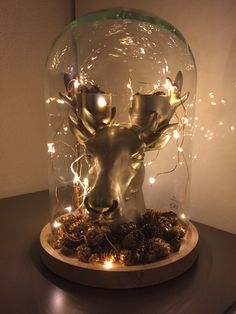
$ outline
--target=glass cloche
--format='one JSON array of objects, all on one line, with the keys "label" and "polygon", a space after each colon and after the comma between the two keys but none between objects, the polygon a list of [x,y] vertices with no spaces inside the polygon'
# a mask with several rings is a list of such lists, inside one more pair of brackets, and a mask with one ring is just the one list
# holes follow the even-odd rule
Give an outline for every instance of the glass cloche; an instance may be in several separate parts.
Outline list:
[{"label": "glass cloche", "polygon": [[86,15],[70,23],[57,38],[51,48],[46,66],[45,92],[48,121],[49,182],[50,198],[51,234],[50,245],[61,254],[75,258],[84,263],[104,264],[108,269],[112,263],[126,266],[152,263],[164,259],[179,251],[189,226],[189,193],[192,155],[191,148],[196,82],[196,68],[191,49],[181,33],[173,26],[162,19],[134,11],[116,10],[107,10]]}]

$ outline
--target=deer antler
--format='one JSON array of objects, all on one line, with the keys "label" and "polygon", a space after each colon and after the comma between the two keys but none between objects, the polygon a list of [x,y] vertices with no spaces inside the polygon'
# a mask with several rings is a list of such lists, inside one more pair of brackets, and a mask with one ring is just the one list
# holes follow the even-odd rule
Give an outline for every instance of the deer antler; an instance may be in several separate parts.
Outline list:
[{"label": "deer antler", "polygon": [[180,97],[183,83],[183,76],[181,70],[177,74],[174,82],[169,78],[167,78],[168,90],[168,95],[163,92],[158,92],[151,95],[147,95],[135,94],[133,100],[129,113],[132,127],[138,133],[140,138],[146,144],[145,151],[149,150],[160,149],[166,146],[172,136],[173,131],[175,130],[178,124],[177,123],[169,124],[172,117],[179,105],[183,104],[189,96],[189,92]]},{"label": "deer antler", "polygon": [[64,76],[64,81],[67,92],[67,95],[60,93],[59,94],[62,99],[72,107],[73,115],[69,114],[69,125],[72,133],[81,145],[83,144],[99,130],[109,125],[113,122],[117,108],[113,107],[111,109],[111,95],[104,92],[100,90],[98,86],[94,85],[89,88],[84,85],[77,87],[71,86],[71,82],[75,81],[77,78],[72,78],[69,74],[65,73]]}]

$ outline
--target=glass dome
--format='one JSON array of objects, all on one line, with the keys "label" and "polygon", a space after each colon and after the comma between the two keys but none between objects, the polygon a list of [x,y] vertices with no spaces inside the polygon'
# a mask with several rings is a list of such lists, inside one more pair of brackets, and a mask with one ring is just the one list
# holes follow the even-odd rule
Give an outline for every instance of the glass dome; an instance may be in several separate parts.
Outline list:
[{"label": "glass dome", "polygon": [[[102,228],[110,232],[109,242],[113,248],[116,243],[113,230],[119,229],[133,231],[137,231],[135,237],[143,237],[154,238],[150,235],[156,232],[155,237],[170,244],[170,250],[175,250],[168,239],[175,233],[176,237],[175,242],[179,244],[187,229],[189,218],[189,193],[192,155],[191,150],[191,139],[194,120],[194,107],[196,83],[196,68],[193,56],[188,44],[181,33],[173,26],[162,19],[134,11],[110,10],[90,14],[82,17],[68,25],[55,41],[48,56],[46,67],[45,92],[49,131],[48,138],[50,207],[52,229],[57,247],[62,247],[66,237],[60,227],[66,222],[72,232],[73,244],[78,249],[79,240],[75,235],[80,230],[80,235],[86,242],[88,229],[101,228],[95,232],[95,239]],[[81,220],[85,219],[85,227],[81,227]],[[150,230],[153,226],[160,231]],[[127,250],[127,245],[121,247]],[[74,230],[73,224],[77,226]]]}]

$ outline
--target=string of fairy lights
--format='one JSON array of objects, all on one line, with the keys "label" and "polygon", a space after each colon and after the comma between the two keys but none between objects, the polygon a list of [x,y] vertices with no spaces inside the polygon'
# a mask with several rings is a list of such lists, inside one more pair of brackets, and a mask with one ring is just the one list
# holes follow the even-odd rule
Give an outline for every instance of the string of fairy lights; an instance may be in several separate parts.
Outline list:
[{"label": "string of fairy lights", "polygon": [[[197,155],[192,156],[189,154],[186,158],[183,146],[184,146],[184,141],[186,136],[193,136],[193,130],[199,128],[200,131],[205,131],[204,137],[210,141],[213,137],[214,133],[210,130],[198,125],[199,117],[188,117],[188,108],[192,108],[194,104],[185,104],[181,103],[181,105],[175,114],[173,118],[178,124],[178,129],[173,131],[173,138],[175,141],[176,153],[173,157],[175,163],[171,168],[161,172],[159,172],[147,179],[150,185],[152,186],[156,183],[159,176],[169,174],[175,171],[180,166],[185,166],[187,177],[185,188],[185,195],[187,192],[187,187],[189,183],[189,172],[187,158],[193,160],[197,159]],[[79,156],[78,155],[76,147],[62,140],[57,140],[57,136],[60,132],[60,127],[57,128],[54,136],[52,142],[48,143],[48,152],[50,155],[53,163],[53,159],[57,154],[56,145],[63,145],[72,150],[71,153],[64,156],[65,157],[74,158],[70,165],[70,170],[73,176],[73,186],[76,193],[77,201],[76,206],[70,205],[64,207],[60,202],[58,195],[58,187],[55,188],[55,195],[58,203],[62,210],[70,215],[78,211],[84,210],[84,202],[86,195],[90,192],[89,182],[87,177],[83,177],[82,172],[83,162],[89,166],[89,163],[85,152]],[[88,83],[87,77],[83,77],[81,80],[75,79],[69,84],[72,84],[75,92],[76,92],[81,85]],[[114,263],[113,258],[105,258],[103,265],[104,269],[108,270],[112,268]],[[155,157],[148,161],[144,160],[144,166],[149,167],[156,161],[159,155],[160,151],[156,151]],[[66,102],[62,99],[54,97],[49,97],[46,102],[49,104],[51,102],[56,102],[60,105],[62,105]],[[132,101],[134,93],[131,80],[128,80],[127,87],[130,92],[130,101]],[[57,229],[57,228],[62,227],[62,223],[55,219],[53,223],[53,228]],[[67,184],[71,184],[71,179],[67,182],[59,178],[57,178],[59,185],[60,183]],[[153,84],[153,91],[156,91],[160,85],[156,84]],[[69,129],[68,126],[63,126],[64,133],[67,133]],[[187,218],[184,213],[179,215],[183,220]],[[221,121],[217,124],[221,127],[225,124]],[[165,87],[169,93],[168,84],[164,84],[164,89]],[[213,99],[214,97],[213,93],[209,93],[210,98]],[[230,126],[230,130],[234,132],[234,125]],[[215,101],[212,100],[211,105],[216,106]],[[221,104],[225,104],[225,100],[221,99]],[[100,105],[104,106],[106,105],[103,100]],[[202,102],[200,98],[198,102]],[[94,82],[88,82],[91,84]],[[71,203],[73,205],[73,199]]]},{"label": "string of fairy lights", "polygon": [[[188,122],[187,111],[183,103],[182,102],[181,106],[183,110],[184,114],[180,119],[177,113],[175,113],[175,117],[178,122],[178,130],[174,130],[173,135],[176,141],[177,153],[177,159],[176,163],[172,168],[162,172],[155,174],[155,176],[148,179],[150,184],[153,185],[158,177],[162,175],[174,172],[177,168],[177,167],[183,163],[180,159],[180,155],[184,156],[183,150],[184,136],[185,127]],[[88,179],[87,177],[83,178],[81,177],[82,169],[82,160],[84,160],[88,163],[86,158],[86,154],[84,153],[73,161],[70,166],[70,169],[73,175],[73,183],[75,190],[79,190],[77,197],[78,202],[79,206],[74,210],[81,210],[84,204],[84,200],[90,189]],[[54,141],[48,144],[48,154],[49,152],[52,158],[56,152],[55,145],[58,144],[66,145],[68,147],[72,150],[74,155],[76,155],[76,150],[73,146],[69,144],[64,141],[56,141],[55,137],[58,133],[57,129],[54,137]],[[73,79],[68,83],[70,90],[74,89],[75,94],[79,87],[88,84],[88,83],[93,84],[93,82],[87,80],[86,76],[81,75],[79,80],[77,79]],[[65,100],[58,98],[52,97],[47,99],[47,103],[55,101],[59,104],[64,104]],[[127,87],[130,91],[131,96],[128,98],[132,101],[134,93],[132,87],[131,79],[128,80]],[[163,86],[170,94],[172,86],[167,81]],[[159,154],[159,150],[154,159],[144,164],[146,166],[151,166],[152,164],[157,158]],[[62,207],[62,208],[69,212],[72,210],[72,206]],[[157,84],[153,84],[153,91],[155,92],[159,85]],[[188,179],[189,181],[188,165],[187,167],[186,159],[183,157],[186,167],[188,175]],[[57,193],[58,192],[56,187],[56,200],[60,203]],[[58,224],[56,220],[53,225],[53,226],[57,228]],[[60,179],[59,178],[59,183],[62,183]],[[69,127],[65,127],[68,128],[64,131],[67,131]],[[102,103],[103,106],[107,104]],[[74,168],[76,164],[76,171]],[[189,183],[187,181],[186,185]]]},{"label": "string of fairy lights", "polygon": [[[156,183],[159,176],[174,172],[179,166],[185,165],[187,174],[187,179],[186,186],[189,184],[189,174],[187,158],[185,155],[183,147],[185,136],[193,136],[193,130],[198,128],[202,131],[205,131],[204,137],[210,141],[213,137],[213,132],[209,129],[205,129],[203,126],[199,127],[198,123],[199,117],[188,117],[188,108],[191,108],[195,105],[191,104],[184,105],[182,102],[181,107],[183,112],[180,116],[179,109],[174,118],[178,123],[178,129],[173,131],[173,138],[175,139],[176,151],[176,155],[172,158],[176,160],[174,165],[169,169],[164,170],[166,171],[159,172],[147,179],[151,186]],[[81,190],[78,195],[79,200],[79,207],[74,208],[78,210],[82,208],[85,197],[89,190],[89,185],[88,178],[82,178],[81,174],[82,170],[82,160],[85,160],[87,164],[86,154],[83,154],[75,159],[71,164],[70,168],[73,175],[73,183],[74,187]],[[70,157],[76,156],[76,148],[62,140],[56,140],[55,136],[60,132],[57,130],[52,142],[48,143],[48,152],[52,157],[57,153],[55,146],[58,144],[65,145],[70,148],[73,153]],[[81,75],[79,79],[73,79],[68,83],[73,86],[75,93],[81,85],[94,84],[94,82],[87,79],[85,75]],[[59,105],[66,103],[63,99],[55,97],[51,97],[46,100],[48,104],[56,101]],[[126,86],[130,92],[130,101],[132,101],[134,93],[131,80],[130,78]],[[156,156],[151,160],[144,163],[145,167],[149,167],[155,162],[159,154],[158,150]],[[209,96],[211,100],[211,105],[215,107],[216,103],[214,100],[214,94],[210,91]],[[166,83],[161,86],[169,92],[171,87],[167,80]],[[153,83],[153,93],[160,87],[160,84]],[[188,158],[193,160],[197,159],[197,155],[191,156],[189,153]],[[221,104],[225,105],[225,100],[221,98]],[[223,122],[219,120],[219,126],[223,127]],[[230,126],[230,130],[234,132],[234,125]],[[69,211],[67,206],[64,210]],[[199,99],[197,100],[200,102],[203,100]],[[68,131],[68,127],[66,127],[66,132]],[[74,169],[75,164],[77,169]],[[107,104],[102,103],[103,106]],[[186,133],[186,128],[188,129]],[[60,178],[59,181],[61,184]]]}]

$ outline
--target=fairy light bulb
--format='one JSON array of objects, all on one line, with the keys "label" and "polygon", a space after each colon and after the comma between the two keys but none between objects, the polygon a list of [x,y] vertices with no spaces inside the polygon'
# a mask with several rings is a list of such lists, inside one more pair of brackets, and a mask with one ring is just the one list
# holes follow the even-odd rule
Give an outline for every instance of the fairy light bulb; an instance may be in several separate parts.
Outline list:
[{"label": "fairy light bulb", "polygon": [[73,83],[75,89],[77,89],[78,88],[80,84],[78,80],[76,78]]},{"label": "fairy light bulb", "polygon": [[187,124],[189,121],[187,117],[182,117],[184,118],[181,118],[183,124]]},{"label": "fairy light bulb", "polygon": [[150,177],[149,180],[149,182],[151,185],[155,183],[156,179],[154,177]]},{"label": "fairy light bulb", "polygon": [[[168,79],[166,79],[165,83],[162,85],[168,92],[169,95],[173,94],[175,90],[175,86],[170,83],[172,82]],[[167,69],[162,69],[164,70],[163,73],[164,74],[165,74],[165,70]]]},{"label": "fairy light bulb", "polygon": [[57,99],[57,103],[62,104],[66,103],[63,101],[65,100],[60,99]]},{"label": "fairy light bulb", "polygon": [[77,173],[75,173],[73,181],[74,185],[75,184],[79,183],[80,181],[79,177]]},{"label": "fairy light bulb", "polygon": [[55,152],[55,150],[54,143],[49,143],[47,144],[48,148],[48,153],[54,154]]},{"label": "fairy light bulb", "polygon": [[62,224],[59,222],[55,220],[53,224],[53,227],[56,228],[60,227]]},{"label": "fairy light bulb", "polygon": [[185,214],[183,212],[180,216],[181,219],[185,220],[187,218]]},{"label": "fairy light bulb", "polygon": [[113,261],[111,260],[106,260],[104,263],[104,268],[108,270],[112,268],[113,264]]},{"label": "fairy light bulb", "polygon": [[173,135],[175,139],[179,139],[180,137],[180,135],[178,131],[176,130],[174,130]]},{"label": "fairy light bulb", "polygon": [[105,98],[103,96],[99,96],[97,102],[99,108],[103,108],[106,107],[107,103]]},{"label": "fairy light bulb", "polygon": [[87,188],[89,184],[88,178],[86,178],[88,177],[84,178],[83,185],[84,183],[85,188]]},{"label": "fairy light bulb", "polygon": [[65,207],[65,211],[66,209],[70,214],[72,210],[72,206],[67,206],[69,207]]},{"label": "fairy light bulb", "polygon": [[179,152],[183,152],[183,148],[181,147],[179,147],[177,148]]}]

